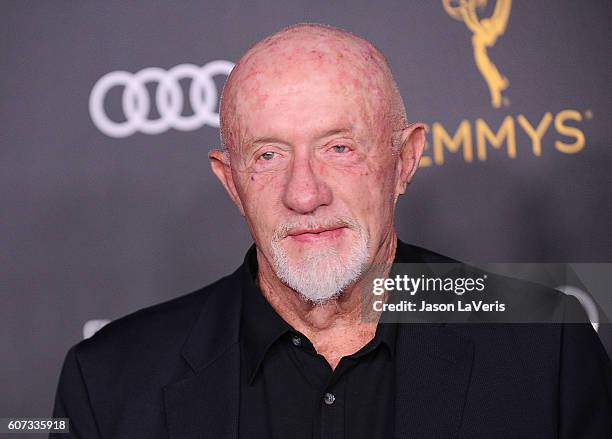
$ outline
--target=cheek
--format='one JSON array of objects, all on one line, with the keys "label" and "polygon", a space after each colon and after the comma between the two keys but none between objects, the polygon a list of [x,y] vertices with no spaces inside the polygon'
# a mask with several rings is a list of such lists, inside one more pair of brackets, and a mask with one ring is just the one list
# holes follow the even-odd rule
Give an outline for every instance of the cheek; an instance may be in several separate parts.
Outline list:
[{"label": "cheek", "polygon": [[245,173],[240,180],[240,194],[248,221],[253,232],[258,235],[271,233],[276,226],[276,222],[278,218],[280,194],[282,187],[282,179],[278,174],[262,173]]},{"label": "cheek", "polygon": [[365,162],[357,166],[341,169],[336,168],[328,169],[329,180],[336,193],[352,214],[381,221],[386,215],[385,211],[393,209],[393,174],[387,167]]}]

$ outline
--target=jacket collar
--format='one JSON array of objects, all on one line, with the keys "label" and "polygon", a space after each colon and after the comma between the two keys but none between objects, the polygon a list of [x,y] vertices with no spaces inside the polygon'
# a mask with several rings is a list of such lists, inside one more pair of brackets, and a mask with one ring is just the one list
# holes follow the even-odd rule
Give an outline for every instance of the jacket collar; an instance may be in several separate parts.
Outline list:
[{"label": "jacket collar", "polygon": [[242,285],[239,279],[244,271],[244,264],[231,275],[217,282],[205,302],[201,313],[183,346],[181,353],[186,362],[197,372],[206,368],[234,344],[238,342],[241,303],[242,299]]},{"label": "jacket collar", "polygon": [[240,371],[239,332],[241,301],[242,293],[240,280],[244,265],[231,275],[224,278],[207,288],[208,292],[201,294],[208,294],[199,317],[195,323],[182,348],[181,355],[191,369],[187,376],[166,386],[164,390],[164,405],[169,438],[174,439],[238,439],[238,427]]}]

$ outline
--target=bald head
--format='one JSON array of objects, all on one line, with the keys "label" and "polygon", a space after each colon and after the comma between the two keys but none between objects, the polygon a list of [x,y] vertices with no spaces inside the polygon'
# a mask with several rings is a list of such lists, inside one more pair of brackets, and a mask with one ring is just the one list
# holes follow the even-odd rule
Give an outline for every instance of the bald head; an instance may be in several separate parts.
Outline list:
[{"label": "bald head", "polygon": [[325,81],[338,92],[339,96],[354,100],[356,95],[362,94],[364,98],[357,102],[374,122],[385,124],[394,147],[399,147],[399,133],[407,125],[404,105],[390,68],[383,54],[370,42],[347,31],[326,25],[305,23],[288,27],[260,41],[247,51],[234,68],[226,83],[221,97],[220,112],[221,142],[225,151],[238,148],[248,135],[242,123],[241,103],[248,103],[250,111],[266,104],[266,98],[271,87],[285,87],[290,98],[292,84],[316,74],[325,74]]}]

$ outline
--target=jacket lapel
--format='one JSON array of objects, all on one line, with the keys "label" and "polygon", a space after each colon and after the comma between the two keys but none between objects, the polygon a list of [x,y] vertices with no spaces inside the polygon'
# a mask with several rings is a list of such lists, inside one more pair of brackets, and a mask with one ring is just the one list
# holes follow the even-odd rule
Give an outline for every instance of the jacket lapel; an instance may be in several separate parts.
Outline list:
[{"label": "jacket lapel", "polygon": [[210,294],[199,317],[182,349],[182,356],[192,369],[185,378],[164,387],[164,399],[168,431],[171,439],[236,439],[238,435],[238,426],[240,367],[239,330],[241,300],[240,269],[221,282]]},{"label": "jacket lapel", "polygon": [[469,385],[473,357],[473,345],[469,338],[462,336],[449,325],[428,323],[414,323],[399,325],[396,349],[396,392],[395,415],[395,434],[397,438],[446,439],[457,438]]}]

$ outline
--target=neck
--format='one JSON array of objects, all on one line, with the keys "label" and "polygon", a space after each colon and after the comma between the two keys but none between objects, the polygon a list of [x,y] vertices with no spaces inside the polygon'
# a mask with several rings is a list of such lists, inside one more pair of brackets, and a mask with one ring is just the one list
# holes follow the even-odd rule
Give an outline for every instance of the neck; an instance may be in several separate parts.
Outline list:
[{"label": "neck", "polygon": [[[258,249],[257,254],[259,268],[258,275],[259,286],[264,296],[279,315],[295,329],[308,337],[319,354],[323,355],[333,369],[342,357],[354,353],[370,341],[374,336],[380,314],[363,319],[362,308],[365,304],[362,290],[372,277],[374,273],[367,273],[349,287],[338,297],[322,304],[314,304],[303,299],[298,293],[281,282],[276,276],[267,260]],[[391,231],[377,248],[371,260],[371,268],[377,272],[376,277],[385,276],[389,271],[396,253],[397,239],[395,231]],[[372,295],[365,295],[366,300],[371,299]]]}]

